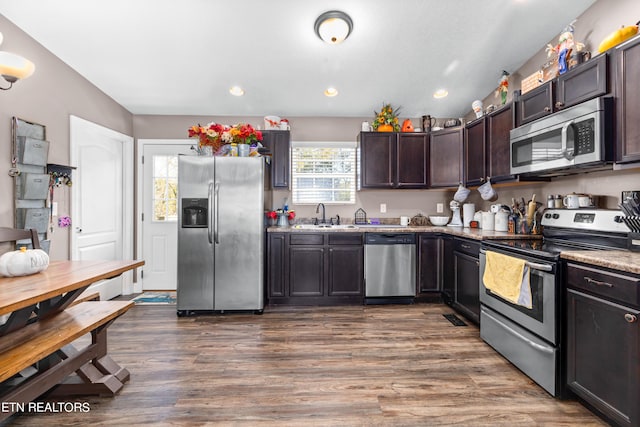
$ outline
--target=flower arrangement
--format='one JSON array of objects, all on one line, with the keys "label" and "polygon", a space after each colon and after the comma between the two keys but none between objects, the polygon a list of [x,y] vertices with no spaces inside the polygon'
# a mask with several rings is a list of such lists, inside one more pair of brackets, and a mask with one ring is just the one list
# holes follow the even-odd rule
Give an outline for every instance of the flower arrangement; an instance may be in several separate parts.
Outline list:
[{"label": "flower arrangement", "polygon": [[253,128],[250,124],[243,123],[239,123],[233,126],[219,124],[211,122],[205,126],[197,125],[193,126],[188,129],[188,137],[197,137],[199,140],[199,147],[211,146],[214,152],[218,151],[223,144],[229,144],[233,143],[240,144],[250,144],[262,141],[263,137],[262,132]]},{"label": "flower arrangement", "polygon": [[[378,112],[373,111],[376,116],[375,120],[373,122],[372,126],[374,130],[379,130],[379,127],[388,128],[384,130],[393,131],[399,131],[400,129],[398,114],[400,109],[399,107],[394,110],[390,104],[383,104],[382,109]],[[388,129],[389,125],[392,128]]]},{"label": "flower arrangement", "polygon": [[262,141],[263,137],[262,132],[253,128],[250,124],[243,123],[239,123],[229,128],[222,135],[222,140],[227,143],[248,144],[253,144],[251,143]]},{"label": "flower arrangement", "polygon": [[188,136],[191,138],[196,136],[199,140],[199,147],[211,146],[214,152],[218,150],[222,144],[222,135],[229,130],[229,126],[214,123],[210,123],[205,126],[201,126],[200,124],[193,126],[188,129]]}]

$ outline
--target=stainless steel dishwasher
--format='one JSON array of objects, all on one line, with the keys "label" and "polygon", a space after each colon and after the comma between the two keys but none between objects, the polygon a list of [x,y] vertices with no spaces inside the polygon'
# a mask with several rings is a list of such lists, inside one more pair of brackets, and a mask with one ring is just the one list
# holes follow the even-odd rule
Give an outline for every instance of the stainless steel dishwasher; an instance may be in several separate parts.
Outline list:
[{"label": "stainless steel dishwasher", "polygon": [[367,304],[395,302],[412,302],[416,294],[416,238],[414,233],[365,233],[365,300]]}]

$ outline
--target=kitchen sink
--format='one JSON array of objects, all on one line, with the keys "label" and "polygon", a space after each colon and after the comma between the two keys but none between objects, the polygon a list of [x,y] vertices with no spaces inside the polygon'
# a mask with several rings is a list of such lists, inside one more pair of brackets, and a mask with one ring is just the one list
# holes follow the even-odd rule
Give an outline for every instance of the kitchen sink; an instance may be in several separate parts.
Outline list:
[{"label": "kitchen sink", "polygon": [[312,224],[298,224],[293,226],[293,228],[298,229],[322,230],[331,229],[355,229],[359,227],[354,225],[348,224],[342,225],[320,224],[316,225]]}]

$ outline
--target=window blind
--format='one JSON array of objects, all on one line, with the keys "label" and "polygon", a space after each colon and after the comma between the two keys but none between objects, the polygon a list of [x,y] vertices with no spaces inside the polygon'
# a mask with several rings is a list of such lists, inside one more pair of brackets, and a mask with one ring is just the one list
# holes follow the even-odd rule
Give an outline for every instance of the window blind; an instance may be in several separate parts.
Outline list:
[{"label": "window blind", "polygon": [[291,163],[292,185],[292,198],[294,204],[314,204],[318,203],[337,204],[355,204],[356,176],[356,157],[354,143],[338,143],[307,142],[303,143],[292,143]]}]

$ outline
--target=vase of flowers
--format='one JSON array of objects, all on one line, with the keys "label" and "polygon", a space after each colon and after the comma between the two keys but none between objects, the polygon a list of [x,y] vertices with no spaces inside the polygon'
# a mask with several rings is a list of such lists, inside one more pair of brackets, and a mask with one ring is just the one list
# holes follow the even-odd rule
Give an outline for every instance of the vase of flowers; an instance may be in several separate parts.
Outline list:
[{"label": "vase of flowers", "polygon": [[219,150],[223,143],[222,136],[224,132],[228,131],[229,127],[221,124],[212,123],[202,126],[200,124],[193,126],[188,129],[188,136],[191,138],[198,138],[198,153],[202,155],[212,155]]},{"label": "vase of flowers", "polygon": [[391,132],[400,130],[398,115],[400,108],[393,109],[393,107],[389,104],[383,104],[382,109],[378,112],[373,111],[376,116],[372,124],[373,129],[379,132]]}]

